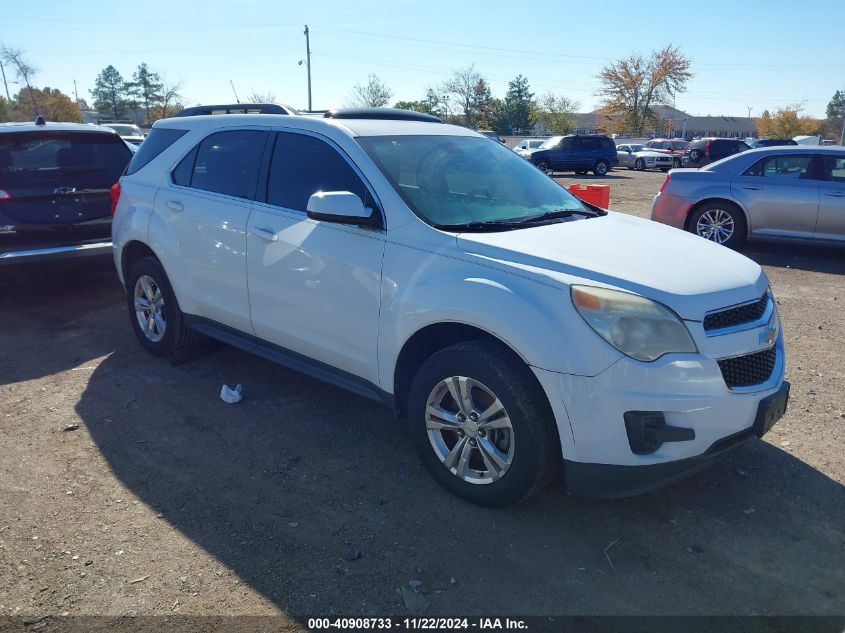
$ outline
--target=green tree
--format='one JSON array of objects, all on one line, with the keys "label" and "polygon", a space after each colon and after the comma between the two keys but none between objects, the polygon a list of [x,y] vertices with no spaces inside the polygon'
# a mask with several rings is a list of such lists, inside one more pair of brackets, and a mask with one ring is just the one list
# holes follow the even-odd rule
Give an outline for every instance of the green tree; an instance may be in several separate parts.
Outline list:
[{"label": "green tree", "polygon": [[501,104],[501,100],[493,98],[489,85],[484,78],[480,78],[474,88],[474,99],[477,116],[476,126],[485,129],[491,129],[500,116]]},{"label": "green tree", "polygon": [[824,132],[826,136],[842,140],[843,128],[843,122],[845,122],[845,89],[841,90],[837,90],[834,94],[826,109],[826,120],[824,124]]},{"label": "green tree", "polygon": [[800,114],[803,108],[799,103],[776,110],[774,114],[770,114],[766,109],[757,121],[758,136],[776,138],[792,138],[799,135],[808,135],[817,133],[819,128],[819,121],[805,115]]},{"label": "green tree", "polygon": [[549,132],[553,134],[562,134],[574,129],[576,121],[576,112],[579,104],[563,96],[557,96],[552,93],[546,93],[537,100],[534,110],[534,118]]},{"label": "green tree", "polygon": [[160,103],[162,98],[161,93],[163,86],[160,76],[149,69],[146,63],[141,63],[136,70],[133,75],[132,81],[127,84],[127,93],[138,102],[144,106],[145,115],[145,119],[148,123],[151,117],[151,113]]},{"label": "green tree", "polygon": [[438,95],[435,89],[429,88],[424,99],[416,101],[399,101],[394,104],[395,108],[410,110],[433,115],[440,117],[445,117],[447,112],[443,98]]},{"label": "green tree", "polygon": [[12,116],[12,111],[11,104],[7,101],[5,97],[0,96],[0,123],[10,121]]},{"label": "green tree", "polygon": [[691,60],[683,55],[677,47],[668,45],[646,58],[639,54],[634,54],[603,67],[598,77],[600,84],[599,93],[603,99],[602,110],[607,113],[620,113],[628,130],[636,134],[642,134],[646,124],[654,120],[653,106],[672,103],[676,94],[685,91],[687,84],[694,75],[690,72]]},{"label": "green tree", "polygon": [[95,86],[90,92],[94,100],[94,108],[102,113],[111,113],[116,120],[125,114],[128,104],[127,85],[119,71],[113,66],[109,65],[100,72],[95,81]]},{"label": "green tree", "polygon": [[534,122],[534,110],[531,105],[534,95],[530,90],[527,78],[520,74],[508,83],[508,90],[502,105],[496,128],[497,132],[505,134],[513,134],[517,131],[524,131],[530,128]]}]

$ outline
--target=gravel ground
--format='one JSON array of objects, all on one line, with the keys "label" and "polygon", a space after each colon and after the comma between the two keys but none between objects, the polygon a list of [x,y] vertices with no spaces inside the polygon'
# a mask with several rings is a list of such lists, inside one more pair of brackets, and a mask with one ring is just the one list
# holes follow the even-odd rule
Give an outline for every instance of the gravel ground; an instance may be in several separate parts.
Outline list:
[{"label": "gravel ground", "polygon": [[[572,497],[555,486],[515,509],[486,511],[443,493],[419,465],[406,432],[378,405],[225,346],[177,368],[144,353],[129,331],[121,290],[108,261],[1,272],[0,321],[0,615],[282,614],[292,630],[300,630],[305,614],[406,614],[421,608],[428,614],[845,614],[845,318],[845,249],[760,243],[743,251],[765,266],[780,306],[788,352],[788,376],[793,386],[789,412],[763,441],[750,441],[709,470],[669,488],[636,498],[609,502]],[[612,185],[612,207],[645,216],[664,174],[621,171],[602,179],[580,177],[562,182],[603,182]],[[217,397],[223,382],[244,384],[244,402],[231,407]]]}]

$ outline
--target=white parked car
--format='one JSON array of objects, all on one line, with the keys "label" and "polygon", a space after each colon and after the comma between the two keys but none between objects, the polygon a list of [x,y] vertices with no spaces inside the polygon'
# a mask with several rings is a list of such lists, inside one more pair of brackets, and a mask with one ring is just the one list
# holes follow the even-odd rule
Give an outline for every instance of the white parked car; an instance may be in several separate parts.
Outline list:
[{"label": "white parked car", "polygon": [[639,493],[690,474],[750,437],[763,435],[785,410],[790,385],[784,381],[784,347],[776,306],[762,268],[744,256],[698,237],[650,221],[589,206],[508,149],[472,131],[419,113],[379,109],[330,112],[323,118],[288,115],[227,115],[157,121],[115,189],[114,260],[126,289],[131,328],[147,351],[176,360],[187,358],[203,336],[216,338],[387,404],[406,423],[423,463],[440,485],[477,504],[499,507],[525,499],[562,470],[568,490],[581,494],[616,497]]},{"label": "white parked car", "polygon": [[116,131],[125,142],[132,145],[139,146],[143,141],[145,137],[140,128],[136,124],[118,123],[104,123],[103,126],[108,127]]},{"label": "white parked car", "polygon": [[673,157],[665,152],[651,150],[640,144],[637,143],[633,144],[623,144],[617,145],[617,156],[619,160],[619,167],[624,167],[641,171],[649,169],[660,169],[666,172],[673,167]]},{"label": "white parked car", "polygon": [[514,146],[513,151],[525,159],[530,155],[532,151],[538,149],[544,143],[546,139],[524,139]]}]

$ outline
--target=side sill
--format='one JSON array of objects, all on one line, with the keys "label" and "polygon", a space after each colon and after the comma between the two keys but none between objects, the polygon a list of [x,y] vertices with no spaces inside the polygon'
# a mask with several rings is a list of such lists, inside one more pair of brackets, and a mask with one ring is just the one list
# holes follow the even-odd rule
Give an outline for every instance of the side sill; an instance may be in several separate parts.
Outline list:
[{"label": "side sill", "polygon": [[257,355],[276,363],[356,394],[378,402],[394,410],[394,396],[369,381],[329,365],[248,334],[239,331],[204,317],[184,313],[183,318],[190,328],[202,334],[231,346]]}]

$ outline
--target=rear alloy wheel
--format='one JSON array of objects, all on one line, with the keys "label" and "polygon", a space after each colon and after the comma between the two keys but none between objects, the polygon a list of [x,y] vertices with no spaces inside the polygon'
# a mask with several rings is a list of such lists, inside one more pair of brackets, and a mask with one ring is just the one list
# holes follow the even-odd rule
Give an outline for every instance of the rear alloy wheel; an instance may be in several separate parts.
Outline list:
[{"label": "rear alloy wheel", "polygon": [[414,377],[408,394],[407,407],[411,435],[421,460],[434,479],[452,493],[471,502],[488,507],[501,507],[517,503],[531,495],[549,481],[560,461],[559,442],[553,415],[542,390],[528,367],[500,343],[476,340],[457,344],[435,353],[424,362]]},{"label": "rear alloy wheel", "polygon": [[646,167],[644,159],[640,158],[637,158],[635,162],[635,169],[639,171],[643,171],[647,168]]},{"label": "rear alloy wheel", "polygon": [[540,160],[536,163],[537,168],[547,175],[552,177],[553,171],[552,167],[549,161],[544,159]]},{"label": "rear alloy wheel", "polygon": [[593,170],[595,175],[601,177],[605,176],[608,172],[610,167],[608,162],[603,160],[599,160],[595,165]]},{"label": "rear alloy wheel", "polygon": [[732,205],[718,201],[703,204],[695,211],[689,221],[689,227],[691,231],[704,238],[722,245],[733,248],[744,240],[746,228],[745,221],[742,212]]}]

